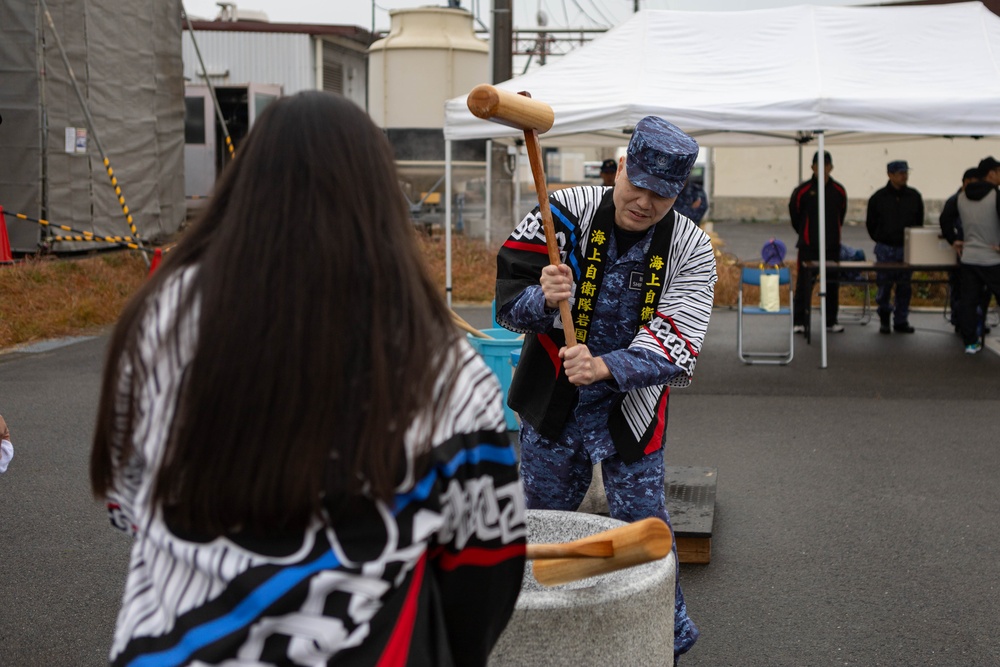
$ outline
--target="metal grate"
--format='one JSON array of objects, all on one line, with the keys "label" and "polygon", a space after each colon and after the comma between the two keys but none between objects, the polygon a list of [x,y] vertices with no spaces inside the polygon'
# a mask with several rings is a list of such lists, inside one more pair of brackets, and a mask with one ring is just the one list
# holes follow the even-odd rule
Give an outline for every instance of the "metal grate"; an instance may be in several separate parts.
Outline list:
[{"label": "metal grate", "polygon": [[689,536],[708,537],[712,536],[717,483],[717,469],[713,468],[682,466],[666,466],[665,487],[667,499],[667,506],[673,528],[678,536]]},{"label": "metal grate", "polygon": [[332,92],[339,94],[343,94],[344,90],[344,69],[342,64],[334,62],[325,62],[323,68],[323,91]]}]

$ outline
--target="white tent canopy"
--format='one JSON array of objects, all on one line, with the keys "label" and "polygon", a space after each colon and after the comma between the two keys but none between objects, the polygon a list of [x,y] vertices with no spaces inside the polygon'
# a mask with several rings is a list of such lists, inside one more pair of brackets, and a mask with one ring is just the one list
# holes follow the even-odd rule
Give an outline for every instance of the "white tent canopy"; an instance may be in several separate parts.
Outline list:
[{"label": "white tent canopy", "polygon": [[[695,136],[703,146],[783,143],[815,130],[825,130],[827,142],[884,140],[889,135],[975,136],[1000,133],[1000,19],[979,2],[942,5],[881,7],[839,7],[805,6],[734,12],[640,11],[625,23],[549,65],[497,86],[514,92],[524,90],[553,107],[555,126],[542,137],[544,145],[623,145],[625,134],[642,116],[659,114]],[[446,102],[444,133],[449,140],[516,137],[517,131],[472,117],[462,96]]]},{"label": "white tent canopy", "polygon": [[[943,5],[871,7],[794,6],[786,8],[730,12],[644,11],[589,44],[532,73],[498,84],[499,89],[525,91],[554,108],[555,125],[540,138],[544,146],[624,145],[633,125],[647,115],[660,115],[690,133],[703,146],[771,145],[817,139],[820,149],[827,143],[865,143],[918,136],[1000,136],[1000,19],[978,1]],[[473,117],[463,96],[445,103],[446,156],[453,140],[520,137],[516,130]],[[446,232],[450,232],[451,169],[446,170]],[[826,264],[820,263],[820,295],[826,296]],[[822,331],[822,367],[826,366],[826,327]],[[821,232],[820,257],[824,256],[825,235]],[[825,319],[826,299],[822,298],[821,316]],[[452,287],[449,260],[448,295]]]}]

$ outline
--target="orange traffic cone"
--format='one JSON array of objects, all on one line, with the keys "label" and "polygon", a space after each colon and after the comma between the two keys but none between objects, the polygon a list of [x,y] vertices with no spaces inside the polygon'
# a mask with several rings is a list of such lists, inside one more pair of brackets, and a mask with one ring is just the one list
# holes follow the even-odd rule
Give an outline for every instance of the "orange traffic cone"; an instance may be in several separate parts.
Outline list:
[{"label": "orange traffic cone", "polygon": [[154,251],[154,254],[150,264],[149,270],[147,276],[151,276],[160,264],[162,259],[162,249],[157,247]]},{"label": "orange traffic cone", "polygon": [[12,255],[2,206],[0,206],[0,263],[12,263],[13,259]]}]

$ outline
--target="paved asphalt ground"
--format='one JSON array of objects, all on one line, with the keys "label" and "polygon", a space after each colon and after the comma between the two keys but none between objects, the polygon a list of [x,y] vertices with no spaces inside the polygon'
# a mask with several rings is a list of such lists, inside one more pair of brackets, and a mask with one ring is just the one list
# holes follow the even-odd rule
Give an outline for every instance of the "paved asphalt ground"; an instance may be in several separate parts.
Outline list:
[{"label": "paved asphalt ground", "polygon": [[[818,339],[808,346],[797,336],[794,362],[784,367],[745,366],[735,357],[736,315],[732,309],[716,308],[693,386],[672,394],[667,456],[669,464],[717,467],[718,489],[711,563],[680,568],[691,614],[703,632],[698,645],[681,661],[685,666],[944,665],[960,667],[1000,665],[1000,455],[997,424],[1000,413],[1000,356],[989,352],[967,357],[939,311],[913,314],[917,334],[881,336],[875,327],[848,323],[846,333],[830,336],[827,369],[820,369]],[[105,337],[0,355],[0,410],[10,425],[17,453],[0,481],[0,667],[104,665],[127,566],[128,541],[109,527],[102,508],[89,497],[86,472]],[[732,252],[747,260],[775,232],[788,243],[784,225],[715,226]],[[463,317],[481,329],[490,326],[489,307],[456,307]]]}]

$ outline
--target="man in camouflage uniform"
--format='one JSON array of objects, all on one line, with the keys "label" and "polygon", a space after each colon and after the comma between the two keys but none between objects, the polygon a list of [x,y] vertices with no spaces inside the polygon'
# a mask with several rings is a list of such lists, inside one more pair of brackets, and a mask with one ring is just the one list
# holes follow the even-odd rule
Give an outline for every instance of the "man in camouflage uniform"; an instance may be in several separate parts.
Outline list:
[{"label": "man in camouflage uniform", "polygon": [[[521,469],[529,509],[577,510],[590,484],[593,465],[600,463],[612,517],[630,522],[655,515],[669,523],[665,505],[663,445],[665,441],[669,387],[688,386],[707,330],[716,279],[715,260],[709,237],[690,220],[671,209],[699,152],[696,142],[670,123],[650,115],[637,124],[625,156],[619,160],[613,189],[589,186],[559,190],[549,197],[563,264],[549,265],[538,207],[519,224],[498,254],[497,322],[527,336],[510,390],[508,404],[521,415]],[[675,613],[675,655],[688,651],[699,633],[687,614],[683,596],[678,586]],[[567,347],[557,302],[570,299],[577,345]]]},{"label": "man in camouflage uniform", "polygon": [[708,209],[708,200],[707,195],[702,185],[694,180],[689,179],[682,191],[680,192],[674,205],[674,210],[689,218],[699,226]]}]

